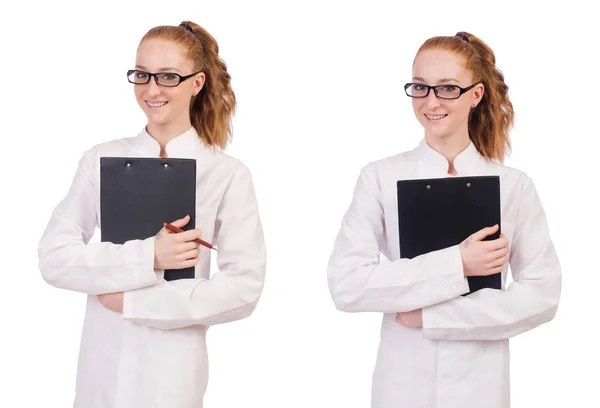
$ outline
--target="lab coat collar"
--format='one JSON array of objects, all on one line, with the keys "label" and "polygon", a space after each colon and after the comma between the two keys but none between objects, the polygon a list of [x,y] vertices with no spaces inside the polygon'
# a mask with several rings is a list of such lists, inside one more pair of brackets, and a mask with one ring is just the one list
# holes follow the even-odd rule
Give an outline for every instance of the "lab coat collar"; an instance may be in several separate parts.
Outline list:
[{"label": "lab coat collar", "polygon": [[[197,132],[193,126],[186,131],[172,139],[168,142],[165,149],[168,157],[191,158],[195,158],[197,154],[197,150],[205,148],[204,142],[199,137]],[[160,152],[160,145],[147,131],[145,127],[138,136],[137,141],[139,146],[144,152],[153,156],[159,156]]]},{"label": "lab coat collar", "polygon": [[[448,161],[444,156],[435,150],[426,142],[425,138],[423,138],[419,145],[415,150],[420,160],[428,167],[429,167],[437,173],[448,174]],[[454,167],[459,175],[466,175],[473,169],[475,165],[481,162],[483,158],[476,148],[472,141],[470,141],[469,145],[457,155],[454,161]]]}]

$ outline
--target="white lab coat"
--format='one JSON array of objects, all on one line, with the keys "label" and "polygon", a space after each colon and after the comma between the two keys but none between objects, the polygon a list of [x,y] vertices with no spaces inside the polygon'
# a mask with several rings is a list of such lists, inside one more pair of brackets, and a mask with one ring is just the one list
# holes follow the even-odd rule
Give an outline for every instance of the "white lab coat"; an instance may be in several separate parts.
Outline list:
[{"label": "white lab coat", "polygon": [[[218,245],[217,263],[219,271],[210,276],[210,250],[201,246],[199,262],[195,269],[197,278],[166,282],[163,278],[164,271],[154,270],[154,237],[118,245],[107,243],[88,243],[100,221],[99,190],[99,164],[101,156],[159,157],[160,145],[144,130],[136,137],[120,139],[95,146],[83,155],[68,194],[56,207],[39,244],[40,269],[45,281],[56,287],[88,294],[80,351],[74,408],[201,408],[208,377],[208,363],[205,337],[206,327],[245,318],[253,312],[263,289],[266,263],[264,239],[251,176],[247,168],[239,161],[204,145],[192,128],[167,143],[166,150],[168,157],[197,159],[196,227],[200,229],[203,239]],[[96,294],[124,292],[124,314],[111,312],[98,302]]]},{"label": "white lab coat", "polygon": [[[400,258],[399,247],[396,180],[449,177],[447,160],[423,141],[414,150],[368,164],[361,171],[350,206],[345,215],[328,265],[328,280],[332,297],[337,309],[348,312],[383,312],[380,343],[372,383],[372,408],[508,408],[510,403],[509,378],[509,338],[549,321],[555,316],[561,291],[561,267],[549,235],[548,224],[536,190],[530,178],[522,172],[484,159],[472,143],[454,159],[458,176],[499,175],[501,182],[501,229],[511,242],[510,266],[513,282],[506,287],[507,266],[503,273],[503,290],[484,289],[465,297],[460,296],[469,292],[458,246],[431,252],[410,260]],[[408,329],[395,322],[395,313],[421,309],[423,313],[423,329]],[[388,259],[380,259],[380,252]]]}]

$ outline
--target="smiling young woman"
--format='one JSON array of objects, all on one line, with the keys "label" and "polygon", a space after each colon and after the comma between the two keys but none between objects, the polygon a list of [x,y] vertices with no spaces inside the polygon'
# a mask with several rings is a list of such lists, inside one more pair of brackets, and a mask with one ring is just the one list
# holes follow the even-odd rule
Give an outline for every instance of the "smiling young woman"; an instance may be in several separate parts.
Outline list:
[{"label": "smiling young woman", "polygon": [[[39,244],[40,269],[45,281],[56,287],[88,294],[78,368],[74,408],[112,408],[159,407],[201,408],[208,379],[208,358],[206,346],[206,331],[209,326],[239,320],[251,315],[261,295],[264,283],[266,259],[263,233],[251,176],[246,166],[223,152],[230,139],[231,119],[236,103],[225,64],[219,56],[217,42],[205,29],[186,20],[180,26],[162,26],[151,29],[141,40],[137,52],[135,69],[128,71],[127,78],[133,84],[136,100],[147,117],[147,124],[138,136],[110,141],[93,147],[84,153],[67,196],[56,207]],[[89,242],[98,224],[100,209],[100,157],[163,157],[195,159],[197,179],[196,224],[194,229],[178,233],[157,227],[158,235],[141,240],[131,240],[122,245]],[[216,273],[210,274],[210,250],[201,251],[195,241],[200,236],[219,247]],[[195,267],[195,278],[165,281],[164,271]],[[176,228],[186,226],[190,217],[171,222]]]},{"label": "smiling young woman", "polygon": [[[413,82],[405,86],[407,95],[412,96],[413,106],[417,118],[425,130],[428,143],[445,151],[442,146],[449,142],[462,144],[464,148],[470,141],[484,158],[503,162],[506,150],[510,147],[509,131],[514,121],[514,113],[502,72],[496,67],[494,53],[485,43],[470,34],[462,32],[453,37],[435,37],[428,40],[420,47],[413,64]],[[438,98],[427,96],[432,89]],[[438,84],[434,88],[425,84]]]},{"label": "smiling young woman", "polygon": [[184,22],[178,27],[163,26],[151,29],[141,40],[137,53],[135,70],[128,71],[128,80],[135,84],[135,94],[137,102],[148,118],[147,130],[163,147],[172,137],[193,127],[205,144],[225,149],[231,133],[231,117],[235,109],[236,100],[230,84],[230,76],[223,61],[218,54],[218,45],[214,38],[203,28],[190,22]]},{"label": "smiling young woman", "polygon": [[[430,38],[421,46],[414,60],[412,82],[405,85],[405,92],[412,100],[413,110],[424,131],[424,138],[414,150],[370,163],[361,170],[352,201],[345,215],[332,252],[328,268],[328,280],[333,301],[339,310],[349,312],[381,312],[383,316],[380,344],[372,385],[372,408],[410,408],[508,408],[510,403],[509,380],[509,338],[532,329],[553,319],[558,307],[562,282],[561,267],[551,239],[545,214],[532,180],[523,172],[503,165],[504,154],[510,146],[509,133],[514,114],[503,75],[496,66],[493,52],[483,41],[469,33],[461,32],[454,36]],[[483,240],[498,231],[498,226],[490,226],[474,232],[459,244],[409,259],[400,254],[396,182],[400,180],[483,175],[499,175],[501,194],[501,236],[494,240]],[[497,274],[502,275],[502,290],[486,288],[466,296],[470,291],[467,277]],[[506,276],[509,264],[514,282],[506,286]]]}]

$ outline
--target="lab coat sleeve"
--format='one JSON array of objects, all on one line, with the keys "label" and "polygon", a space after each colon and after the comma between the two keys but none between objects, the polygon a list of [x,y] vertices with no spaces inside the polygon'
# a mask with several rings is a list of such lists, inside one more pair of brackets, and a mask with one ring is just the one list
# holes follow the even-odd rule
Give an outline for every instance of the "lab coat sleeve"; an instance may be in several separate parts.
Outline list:
[{"label": "lab coat sleeve", "polygon": [[[232,180],[223,197],[216,220],[215,237],[218,248],[217,261],[218,271],[209,279],[190,279],[168,282],[164,280],[157,285],[125,293],[123,316],[127,320],[151,327],[165,330],[181,328],[194,325],[210,326],[242,319],[251,315],[259,300],[264,284],[266,264],[266,253],[262,227],[251,176],[247,168],[240,163],[232,176]],[[201,251],[207,249],[201,246]]]},{"label": "lab coat sleeve", "polygon": [[45,281],[55,287],[94,295],[132,290],[158,283],[164,272],[154,270],[154,238],[130,241],[122,245],[107,243],[89,243],[97,225],[96,197],[97,193],[96,188],[91,180],[95,180],[92,151],[87,151],[80,160],[77,171],[67,194],[55,208],[38,244],[39,268]]},{"label": "lab coat sleeve", "polygon": [[557,311],[561,293],[562,279],[561,267],[554,247],[549,235],[547,220],[538,195],[531,179],[525,176],[523,187],[517,196],[522,200],[517,215],[509,262],[512,273],[513,281],[504,291],[484,289],[466,297],[458,298],[423,309],[423,334],[426,338],[442,340],[497,340],[509,338],[532,329],[553,319]]},{"label": "lab coat sleeve", "polygon": [[393,313],[414,310],[445,301],[469,292],[468,284],[463,272],[462,260],[458,246],[451,247],[421,255],[412,259],[401,259],[394,261],[380,260],[380,252],[385,244],[385,235],[384,210],[381,203],[379,186],[376,178],[372,174],[371,166],[366,166],[361,172],[355,188],[353,198],[344,218],[331,255],[328,267],[328,282],[331,295],[337,310],[349,312],[374,312]]}]

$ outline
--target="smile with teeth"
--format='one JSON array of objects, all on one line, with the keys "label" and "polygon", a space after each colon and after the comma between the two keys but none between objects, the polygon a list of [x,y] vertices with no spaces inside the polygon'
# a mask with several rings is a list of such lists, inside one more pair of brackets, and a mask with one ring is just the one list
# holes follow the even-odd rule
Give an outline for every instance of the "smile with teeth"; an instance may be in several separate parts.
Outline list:
[{"label": "smile with teeth", "polygon": [[447,115],[448,114],[438,115],[429,115],[425,114],[426,117],[431,120],[438,120],[446,117]]},{"label": "smile with teeth", "polygon": [[167,104],[169,102],[152,102],[146,101],[146,102],[150,107],[154,108],[161,107]]}]

